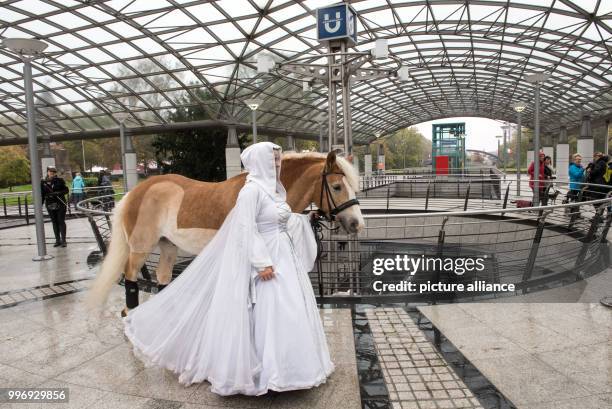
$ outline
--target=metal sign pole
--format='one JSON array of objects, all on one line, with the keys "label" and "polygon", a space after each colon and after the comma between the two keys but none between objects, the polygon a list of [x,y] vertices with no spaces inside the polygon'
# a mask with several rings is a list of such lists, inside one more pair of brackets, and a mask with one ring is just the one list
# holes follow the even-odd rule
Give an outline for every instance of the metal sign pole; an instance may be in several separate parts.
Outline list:
[{"label": "metal sign pole", "polygon": [[30,159],[30,166],[32,190],[34,205],[36,236],[38,255],[33,257],[33,261],[39,261],[53,258],[53,256],[47,254],[46,249],[44,223],[42,207],[41,174],[41,165],[39,160],[36,134],[35,113],[35,109],[33,97],[33,89],[31,61],[26,57],[22,58],[24,65],[23,69],[27,117],[27,129]]},{"label": "metal sign pole", "polygon": [[257,143],[257,129],[256,120],[257,118],[256,111],[254,108],[252,111],[252,128],[253,140],[253,144]]},{"label": "metal sign pole", "polygon": [[120,123],[120,136],[121,154],[122,158],[123,178],[123,183],[124,193],[128,193],[127,180],[126,157],[126,153],[125,130],[125,124],[123,120]]},{"label": "metal sign pole", "polygon": [[516,153],[516,176],[517,180],[516,185],[517,193],[517,197],[520,196],[520,189],[521,167],[521,134],[522,136],[521,114],[522,113],[518,112],[517,136]]},{"label": "metal sign pole", "polygon": [[[336,100],[335,83],[333,79],[334,62],[335,58],[332,54],[328,58],[328,151],[331,151],[332,147],[336,142],[335,138],[336,130]],[[330,51],[331,53],[331,46]]]},{"label": "metal sign pole", "polygon": [[539,179],[540,175],[539,173],[540,165],[539,161],[540,141],[539,107],[540,101],[540,83],[536,81],[535,86],[535,99],[534,122],[534,201],[533,206],[539,206]]},{"label": "metal sign pole", "polygon": [[340,49],[341,53],[341,73],[342,95],[343,119],[344,149],[345,155],[349,156],[352,152],[351,118],[350,93],[350,76],[349,69],[346,65],[347,60],[346,55],[347,48],[345,42],[343,42]]}]

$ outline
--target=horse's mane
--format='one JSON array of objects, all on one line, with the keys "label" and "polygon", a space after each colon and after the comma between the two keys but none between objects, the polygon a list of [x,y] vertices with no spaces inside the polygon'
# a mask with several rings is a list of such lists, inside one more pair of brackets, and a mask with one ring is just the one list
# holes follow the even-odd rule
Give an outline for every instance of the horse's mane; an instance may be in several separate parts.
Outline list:
[{"label": "horse's mane", "polygon": [[[341,156],[336,156],[336,162],[342,172],[346,177],[349,184],[355,192],[359,192],[359,176],[354,166],[345,158]],[[282,159],[305,159],[324,160],[327,158],[327,154],[318,152],[305,152],[301,153],[291,152],[282,152]]]}]

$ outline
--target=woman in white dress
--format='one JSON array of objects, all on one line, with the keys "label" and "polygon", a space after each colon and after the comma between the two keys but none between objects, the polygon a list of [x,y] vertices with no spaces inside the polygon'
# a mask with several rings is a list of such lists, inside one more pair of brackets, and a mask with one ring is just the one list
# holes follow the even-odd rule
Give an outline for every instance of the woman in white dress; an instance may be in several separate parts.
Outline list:
[{"label": "woman in white dress", "polygon": [[279,178],[281,146],[268,142],[261,142],[250,146],[241,153],[241,160],[249,173],[235,205],[214,237],[185,270],[161,292],[128,313],[124,319],[126,335],[133,344],[135,354],[147,364],[164,367],[178,374],[180,383],[187,385],[205,380],[211,382],[211,391],[221,395],[243,394],[248,395],[262,395],[270,390],[279,391],[310,388],[322,384],[334,370],[313,291],[308,275],[316,257],[316,244],[308,215],[293,213],[286,202],[286,192]]}]

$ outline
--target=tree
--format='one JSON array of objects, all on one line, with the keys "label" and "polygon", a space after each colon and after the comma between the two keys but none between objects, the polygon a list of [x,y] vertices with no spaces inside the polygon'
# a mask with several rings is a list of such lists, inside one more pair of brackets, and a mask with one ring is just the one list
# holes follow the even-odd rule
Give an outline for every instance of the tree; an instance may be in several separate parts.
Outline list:
[{"label": "tree", "polygon": [[10,146],[8,147],[0,148],[0,186],[5,187],[12,187],[13,186],[27,183],[30,179],[30,163],[26,156],[23,148],[18,146]]},{"label": "tree", "polygon": [[389,137],[385,138],[385,165],[386,169],[401,169],[409,167],[413,167],[422,166],[423,160],[427,155],[427,152],[431,152],[431,142],[426,139],[415,127],[401,129]]},{"label": "tree", "polygon": [[[163,173],[177,173],[195,179],[207,181],[221,181],[226,179],[225,151],[227,136],[227,130],[223,127],[216,128],[190,129],[156,136],[152,144],[156,151],[158,163],[163,164]],[[195,97],[190,94],[183,96],[180,106],[169,118],[170,122],[185,122],[211,119],[208,112],[202,107],[213,99],[207,91],[199,89],[194,91]],[[244,140],[240,137],[239,144]]]},{"label": "tree", "polygon": [[[533,132],[531,129],[523,127],[521,137],[521,150],[520,154],[521,162],[521,168],[529,167],[529,163],[527,163],[527,154],[529,142],[531,140],[533,140]],[[508,167],[516,167],[516,161],[517,141],[518,139],[516,129],[507,142],[507,147],[511,149],[512,153],[508,155]],[[499,154],[503,156],[503,152]],[[502,144],[502,151],[503,149],[503,142]],[[500,160],[504,160],[501,157]]]}]

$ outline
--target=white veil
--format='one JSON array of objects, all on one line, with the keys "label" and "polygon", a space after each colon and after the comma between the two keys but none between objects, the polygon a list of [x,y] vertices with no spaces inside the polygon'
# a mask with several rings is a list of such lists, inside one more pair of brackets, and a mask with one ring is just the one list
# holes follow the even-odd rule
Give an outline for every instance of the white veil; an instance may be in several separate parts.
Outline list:
[{"label": "white veil", "polygon": [[280,180],[280,167],[277,172],[274,163],[274,154],[273,150],[279,150],[279,153],[282,153],[282,147],[269,141],[264,141],[249,146],[240,155],[241,160],[245,167],[249,172],[246,179],[247,183],[252,181],[258,184],[274,199],[276,193],[281,200],[286,200],[286,191]]}]

